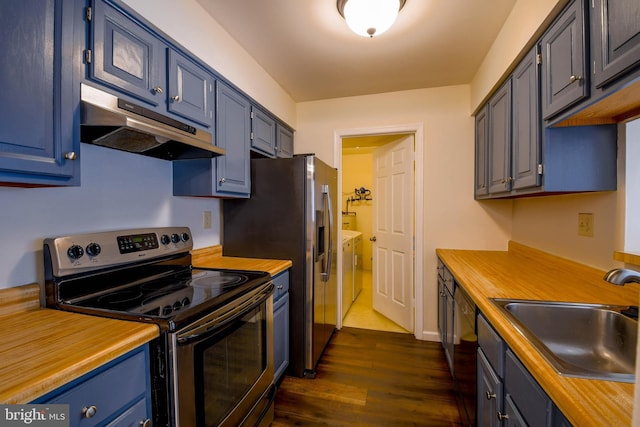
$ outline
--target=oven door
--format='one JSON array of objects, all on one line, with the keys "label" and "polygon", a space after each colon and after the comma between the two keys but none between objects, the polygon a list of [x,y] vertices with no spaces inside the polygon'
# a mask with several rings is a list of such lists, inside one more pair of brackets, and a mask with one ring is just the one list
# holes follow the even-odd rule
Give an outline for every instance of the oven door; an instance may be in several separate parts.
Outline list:
[{"label": "oven door", "polygon": [[176,332],[172,340],[173,352],[173,396],[176,412],[177,426],[188,427],[257,425],[260,420],[268,426],[273,416],[273,402],[275,391],[273,384],[273,283],[269,282],[200,320]]}]

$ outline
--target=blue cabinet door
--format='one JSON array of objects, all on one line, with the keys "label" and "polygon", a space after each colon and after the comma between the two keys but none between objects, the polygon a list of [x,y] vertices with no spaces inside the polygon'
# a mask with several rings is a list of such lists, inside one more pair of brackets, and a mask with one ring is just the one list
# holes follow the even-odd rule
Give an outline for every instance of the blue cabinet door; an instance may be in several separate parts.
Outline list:
[{"label": "blue cabinet door", "polygon": [[161,40],[125,15],[109,2],[105,0],[94,0],[92,8],[92,36],[90,66],[90,77],[117,90],[128,94],[153,106],[164,106],[167,95],[166,80],[166,47]]},{"label": "blue cabinet door", "polygon": [[251,105],[249,100],[240,93],[224,83],[217,81],[216,86],[216,102],[215,139],[216,145],[226,150],[226,154],[213,159],[201,159],[177,160],[172,162],[173,172],[173,195],[178,196],[225,197],[249,197],[251,189],[250,172],[250,119]]},{"label": "blue cabinet door", "polygon": [[488,195],[488,180],[487,169],[488,163],[487,156],[488,128],[489,124],[488,115],[488,107],[486,104],[478,113],[475,117],[475,193],[476,197]]},{"label": "blue cabinet door", "polygon": [[541,186],[541,176],[538,172],[538,166],[541,162],[541,149],[539,99],[539,78],[536,48],[533,48],[515,69],[512,78],[512,100],[513,108],[512,127],[512,157],[511,164],[512,190]]},{"label": "blue cabinet door", "polygon": [[270,157],[276,157],[276,123],[273,118],[260,109],[254,106],[251,111],[251,148],[264,154]]},{"label": "blue cabinet door", "polygon": [[640,64],[640,3],[636,0],[596,0],[592,4],[593,9],[592,20],[592,38],[594,69],[594,82],[597,89],[611,82],[623,73]]},{"label": "blue cabinet door", "polygon": [[168,53],[169,75],[168,107],[169,111],[196,122],[206,127],[211,127],[213,123],[214,94],[215,78],[201,67],[185,56],[169,48]]},{"label": "blue cabinet door", "polygon": [[586,48],[584,7],[583,0],[574,0],[562,13],[541,39],[542,68],[542,90],[543,94],[542,115],[545,120],[551,117],[579,101],[589,96],[589,87]]},{"label": "blue cabinet door", "polygon": [[73,73],[73,53],[74,5],[72,0],[26,0],[0,2],[0,23],[3,33],[0,42],[2,57],[0,64],[0,76],[5,102],[0,103],[0,182],[39,185],[79,185],[79,139],[76,126],[78,119],[75,107],[79,93],[72,85]]},{"label": "blue cabinet door", "polygon": [[217,87],[216,132],[216,144],[226,150],[226,155],[215,158],[217,173],[217,188],[219,192],[249,195],[251,190],[250,173],[250,105],[249,100],[241,94],[225,84],[219,83]]},{"label": "blue cabinet door", "polygon": [[294,137],[293,132],[289,129],[278,123],[277,126],[276,153],[277,158],[288,158],[293,157],[294,149]]},{"label": "blue cabinet door", "polygon": [[511,188],[510,163],[512,118],[511,79],[508,79],[503,85],[492,97],[489,101],[488,105],[489,127],[488,150],[488,189],[490,194],[509,192]]},{"label": "blue cabinet door", "polygon": [[274,313],[273,317],[274,329],[274,381],[277,382],[281,378],[289,364],[289,294],[285,293],[278,301],[274,303]]}]

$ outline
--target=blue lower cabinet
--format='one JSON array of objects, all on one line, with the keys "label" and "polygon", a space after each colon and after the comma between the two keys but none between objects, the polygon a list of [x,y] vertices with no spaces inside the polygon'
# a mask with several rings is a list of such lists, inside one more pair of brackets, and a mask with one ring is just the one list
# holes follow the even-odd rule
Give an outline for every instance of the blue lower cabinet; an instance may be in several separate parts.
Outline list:
[{"label": "blue lower cabinet", "polygon": [[145,345],[111,362],[32,402],[38,404],[64,404],[69,405],[70,427],[91,426],[138,426],[147,425],[152,416],[151,407],[151,395],[149,357],[149,347]]},{"label": "blue lower cabinet", "polygon": [[277,275],[273,279],[276,288],[274,294],[274,382],[278,382],[284,373],[289,364],[289,295],[288,291],[289,287],[289,272],[288,270]]}]

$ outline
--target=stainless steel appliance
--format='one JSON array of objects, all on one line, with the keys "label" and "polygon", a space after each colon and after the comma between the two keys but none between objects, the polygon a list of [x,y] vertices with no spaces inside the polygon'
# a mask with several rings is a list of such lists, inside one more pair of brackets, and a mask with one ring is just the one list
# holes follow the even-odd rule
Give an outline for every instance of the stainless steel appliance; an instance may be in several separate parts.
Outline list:
[{"label": "stainless steel appliance", "polygon": [[151,368],[154,426],[239,426],[269,425],[273,417],[273,401],[275,393],[273,382],[273,284],[268,273],[197,268],[191,265],[192,238],[188,227],[154,228],[95,233],[45,239],[44,250],[47,306],[69,311],[156,324],[160,330],[160,337],[151,343]]},{"label": "stainless steel appliance", "polygon": [[210,158],[225,154],[225,150],[214,145],[212,134],[195,127],[158,113],[145,107],[117,97],[104,91],[85,84],[81,84],[81,141],[116,149],[167,160],[202,158]]},{"label": "stainless steel appliance", "polygon": [[477,371],[476,367],[478,343],[476,332],[476,306],[461,286],[456,286],[454,298],[454,322],[458,336],[455,336],[453,354],[453,375],[458,396],[458,406],[465,425],[475,426],[476,410],[476,385]]},{"label": "stainless steel appliance", "polygon": [[250,199],[240,200],[223,200],[223,254],[231,256],[263,257],[292,260],[290,291],[290,365],[287,373],[291,375],[313,377],[319,359],[335,328],[337,317],[337,280],[335,267],[337,256],[337,225],[336,207],[333,202],[337,196],[337,171],[311,155],[300,155],[292,158],[274,159],[251,159],[252,190]]}]

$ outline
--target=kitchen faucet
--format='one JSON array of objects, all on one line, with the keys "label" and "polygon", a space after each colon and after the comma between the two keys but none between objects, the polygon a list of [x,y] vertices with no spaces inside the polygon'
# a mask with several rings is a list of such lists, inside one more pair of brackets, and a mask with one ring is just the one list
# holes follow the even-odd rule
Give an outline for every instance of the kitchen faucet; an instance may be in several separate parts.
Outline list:
[{"label": "kitchen faucet", "polygon": [[633,282],[640,283],[640,272],[635,271],[630,269],[617,268],[609,271],[605,274],[604,279],[609,282],[616,285],[623,286],[627,283]]}]

